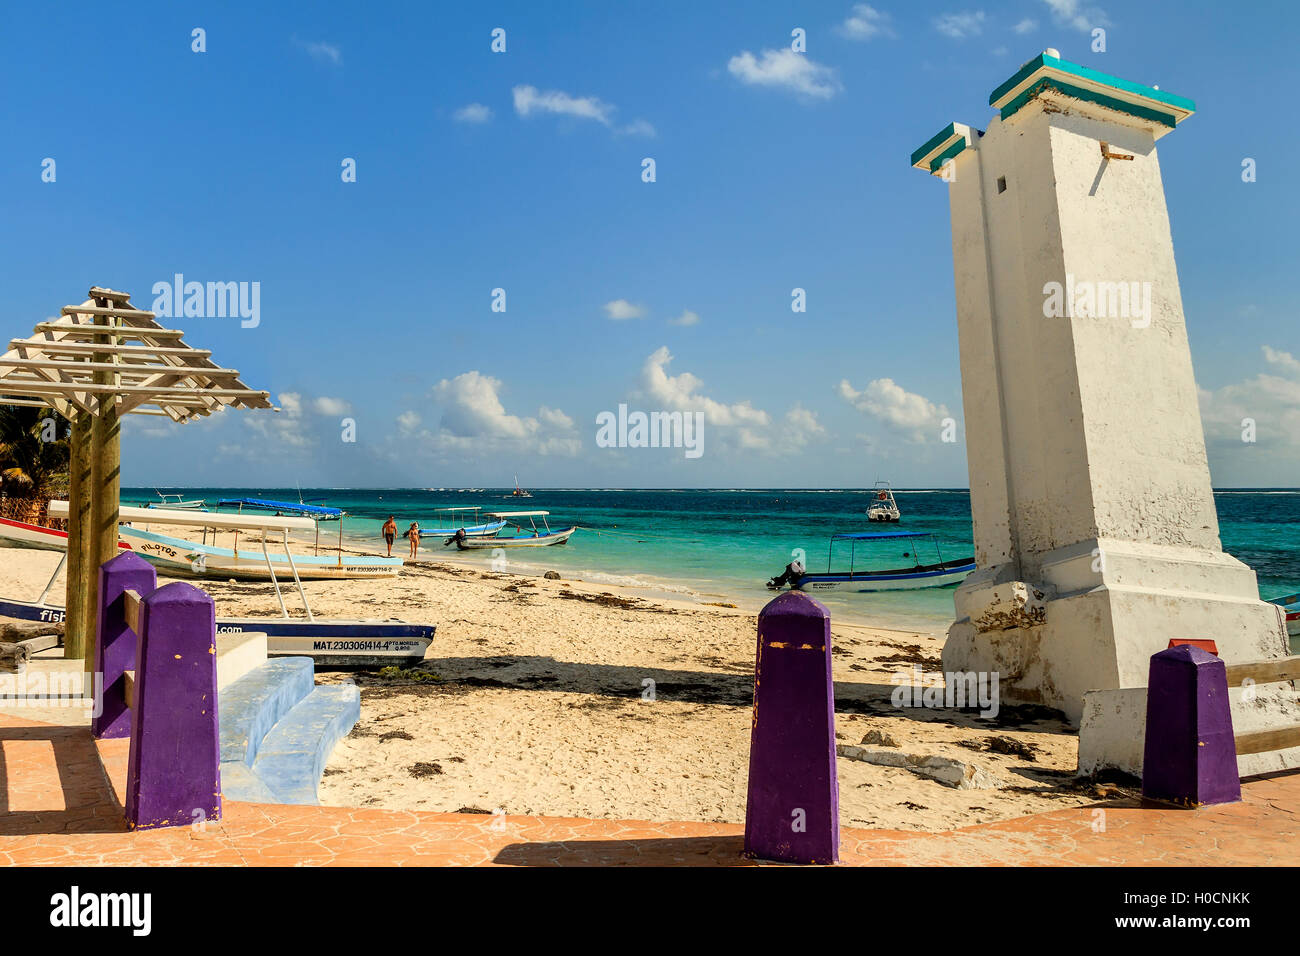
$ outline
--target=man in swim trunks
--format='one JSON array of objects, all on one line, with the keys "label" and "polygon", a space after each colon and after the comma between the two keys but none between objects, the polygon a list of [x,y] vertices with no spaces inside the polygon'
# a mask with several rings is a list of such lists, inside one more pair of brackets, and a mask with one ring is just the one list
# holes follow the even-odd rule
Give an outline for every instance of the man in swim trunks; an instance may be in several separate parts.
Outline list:
[{"label": "man in swim trunks", "polygon": [[381,529],[387,545],[388,557],[392,557],[392,547],[395,540],[396,532],[396,526],[394,518],[391,514]]}]

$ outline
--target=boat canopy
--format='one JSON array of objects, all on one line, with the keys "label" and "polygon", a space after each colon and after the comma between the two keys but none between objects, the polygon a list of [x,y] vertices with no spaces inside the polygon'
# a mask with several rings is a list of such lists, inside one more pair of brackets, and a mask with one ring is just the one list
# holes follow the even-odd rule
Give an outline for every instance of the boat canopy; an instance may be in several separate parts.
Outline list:
[{"label": "boat canopy", "polygon": [[239,498],[235,499],[220,499],[218,506],[236,506],[259,510],[274,511],[280,514],[310,517],[320,520],[327,520],[340,518],[345,514],[341,509],[297,503],[254,498]]},{"label": "boat canopy", "polygon": [[[245,514],[225,514],[188,510],[119,506],[119,520],[123,522],[139,522],[147,524],[173,525],[230,530],[310,530],[315,527],[315,521],[305,517],[249,515]],[[51,517],[64,518],[68,517],[68,502],[63,500],[53,500],[49,503],[48,512]]]},{"label": "boat canopy", "polygon": [[441,506],[434,509],[437,512],[476,511],[481,510],[481,506]]},{"label": "boat canopy", "polygon": [[550,511],[540,510],[497,512],[489,513],[489,517],[501,518],[503,519],[519,517],[548,516]]},{"label": "boat canopy", "polygon": [[892,531],[890,532],[861,532],[839,533],[832,535],[832,540],[842,539],[861,540],[896,539],[901,538],[916,538],[931,537],[933,532],[905,531]]}]

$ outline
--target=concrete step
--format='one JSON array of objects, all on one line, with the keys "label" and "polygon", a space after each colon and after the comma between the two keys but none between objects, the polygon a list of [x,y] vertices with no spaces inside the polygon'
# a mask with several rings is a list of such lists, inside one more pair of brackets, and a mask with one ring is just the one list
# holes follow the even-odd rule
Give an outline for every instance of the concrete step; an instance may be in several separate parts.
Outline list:
[{"label": "concrete step", "polygon": [[218,713],[220,728],[220,759],[221,763],[240,762],[252,767],[264,738],[274,725],[297,704],[313,692],[314,684],[314,662],[308,657],[284,657],[265,662],[220,690],[218,697]]},{"label": "concrete step", "polygon": [[278,721],[261,743],[251,770],[283,804],[317,804],[318,786],[326,761],[339,740],[348,733],[360,718],[359,688],[351,684],[318,686]]},{"label": "concrete step", "polygon": [[220,780],[223,799],[255,803],[277,804],[281,802],[278,798],[253,771],[248,765],[241,760],[220,762]]},{"label": "concrete step", "polygon": [[218,633],[216,637],[217,659],[217,683],[219,692],[267,661],[267,634],[259,632],[240,632],[238,633]]}]

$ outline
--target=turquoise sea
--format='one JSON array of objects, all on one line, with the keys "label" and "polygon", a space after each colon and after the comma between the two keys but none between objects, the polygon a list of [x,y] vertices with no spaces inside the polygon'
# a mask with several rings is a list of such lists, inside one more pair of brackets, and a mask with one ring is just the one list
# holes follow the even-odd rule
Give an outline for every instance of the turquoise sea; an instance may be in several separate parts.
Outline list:
[{"label": "turquoise sea", "polygon": [[[481,505],[484,511],[547,509],[551,527],[580,526],[567,544],[543,549],[517,549],[506,552],[511,567],[527,574],[553,569],[591,582],[639,586],[701,600],[732,603],[755,610],[771,597],[763,584],[787,565],[796,549],[804,550],[809,571],[825,570],[829,538],[834,532],[895,529],[933,532],[933,543],[918,542],[922,562],[929,561],[936,543],[945,559],[972,554],[969,494],[966,490],[930,489],[894,490],[904,518],[899,525],[869,526],[864,517],[872,492],[864,489],[534,489],[532,499],[509,499],[510,489],[328,489],[136,488],[122,490],[124,504],[157,500],[156,491],[206,499],[211,508],[219,498],[258,497],[318,504],[345,509],[344,536],[348,544],[384,553],[379,527],[391,513],[401,532],[414,520],[426,528],[435,527],[435,508],[450,505]],[[1300,518],[1300,489],[1252,489],[1215,492],[1224,548],[1256,570],[1264,598],[1300,590],[1300,550],[1293,540]],[[900,628],[942,631],[952,619],[951,589],[821,597],[835,615]],[[857,567],[897,567],[911,564],[911,541],[891,541],[856,549]],[[492,552],[461,552],[424,540],[421,554],[489,566]],[[847,567],[849,544],[835,543],[835,569]],[[322,540],[337,535],[337,527],[323,524]],[[399,537],[393,553],[406,553],[406,542]]]}]

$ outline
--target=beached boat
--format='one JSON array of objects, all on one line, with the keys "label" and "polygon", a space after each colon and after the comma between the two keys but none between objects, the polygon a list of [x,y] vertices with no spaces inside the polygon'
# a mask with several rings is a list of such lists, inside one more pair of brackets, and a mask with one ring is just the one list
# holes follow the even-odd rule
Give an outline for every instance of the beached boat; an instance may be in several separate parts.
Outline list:
[{"label": "beached boat", "polygon": [[434,528],[421,528],[419,533],[421,538],[442,538],[445,544],[451,544],[455,536],[463,531],[466,537],[483,538],[495,537],[506,524],[505,518],[484,522],[479,520],[480,506],[448,506],[435,509],[436,517]]},{"label": "beached boat", "polygon": [[[281,617],[216,617],[217,634],[253,632],[267,633],[269,656],[310,656],[323,668],[353,667],[411,663],[422,659],[435,634],[435,626],[390,619],[316,619],[298,573],[299,559],[288,549],[288,531],[312,529],[313,521],[303,517],[256,514],[223,514],[177,510],[133,508],[121,507],[121,518],[159,524],[260,533],[267,575],[280,607]],[[46,603],[46,599],[66,560],[66,536],[63,557],[37,602],[0,599],[0,616],[37,621],[63,621],[64,608]],[[307,617],[290,617],[279,580],[286,572],[293,580]],[[284,556],[270,561],[266,536],[280,531]],[[52,517],[67,517],[67,501],[51,501],[49,510]]]},{"label": "beached boat", "polygon": [[[66,531],[49,528],[8,519],[0,518],[0,547],[66,552],[68,536]],[[130,545],[119,539],[119,549],[130,550]]]},{"label": "beached boat", "polygon": [[[398,620],[310,620],[301,618],[245,617],[233,618],[217,616],[216,634],[266,633],[268,656],[311,656],[322,669],[364,667],[410,664],[422,660],[435,634],[436,625],[414,624]],[[0,598],[0,618],[45,623],[63,623],[66,612],[64,606]]]},{"label": "beached boat", "polygon": [[184,499],[182,495],[167,495],[155,490],[161,500],[157,502],[151,502],[145,507],[154,508],[167,508],[187,510],[202,510],[206,504],[206,499]]},{"label": "beached boat", "polygon": [[[224,548],[165,535],[131,525],[122,525],[119,530],[120,537],[138,554],[169,575],[183,577],[252,580],[269,580],[272,572],[268,562],[282,574],[288,573],[290,560],[302,580],[334,580],[396,576],[402,566],[402,558],[355,555],[290,555],[250,548],[246,537],[244,548]],[[254,545],[266,543],[253,540]]]},{"label": "beached boat", "polygon": [[894,523],[899,522],[901,518],[901,512],[897,504],[889,482],[875,482],[873,500],[866,513],[868,521]]},{"label": "beached boat", "polygon": [[[543,547],[565,543],[578,528],[574,526],[558,530],[551,530],[546,520],[549,511],[490,512],[487,518],[503,520],[509,523],[513,519],[528,519],[531,529],[524,529],[519,525],[515,525],[516,535],[477,538],[457,533],[453,539],[458,549],[463,550],[527,547]],[[541,528],[537,524],[536,518],[541,518]]]},{"label": "beached boat", "polygon": [[[810,573],[788,566],[784,573],[768,582],[768,586],[776,588],[788,583],[794,589],[813,591],[869,592],[893,590],[909,590],[957,585],[977,567],[972,557],[944,561],[932,534],[928,532],[892,531],[888,532],[857,532],[836,534],[832,536],[828,553],[827,573]],[[913,566],[881,570],[856,570],[856,549],[859,543],[876,543],[884,541],[912,539],[913,547],[902,556],[909,557],[915,562]],[[845,571],[833,571],[833,550],[836,541],[851,541],[849,569]],[[938,562],[922,564],[916,553],[915,542],[924,540],[934,543]]]},{"label": "beached boat", "polygon": [[1300,637],[1300,593],[1297,593],[1271,599],[1268,601],[1284,609],[1287,632],[1292,637]]}]

